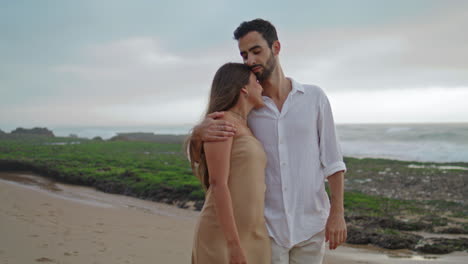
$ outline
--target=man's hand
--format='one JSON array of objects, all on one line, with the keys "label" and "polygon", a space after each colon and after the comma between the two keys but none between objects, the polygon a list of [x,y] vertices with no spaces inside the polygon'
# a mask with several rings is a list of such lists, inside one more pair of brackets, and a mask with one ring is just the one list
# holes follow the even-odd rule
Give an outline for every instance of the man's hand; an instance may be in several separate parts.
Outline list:
[{"label": "man's hand", "polygon": [[336,249],[339,245],[345,242],[347,237],[347,230],[346,225],[343,214],[338,213],[334,214],[331,213],[327,221],[325,234],[326,242],[329,242],[329,248],[332,250]]},{"label": "man's hand", "polygon": [[328,177],[328,181],[330,189],[331,197],[331,204],[330,213],[326,225],[326,234],[325,232],[326,241],[329,242],[329,248],[333,250],[337,248],[341,244],[345,242],[347,237],[347,231],[346,224],[344,218],[344,171],[339,171]]},{"label": "man's hand", "polygon": [[235,126],[231,123],[227,121],[223,120],[216,120],[219,118],[224,116],[224,112],[213,112],[206,117],[199,125],[194,128],[193,135],[199,140],[205,142],[209,142],[222,141],[226,140],[230,137],[234,136],[236,132]]}]

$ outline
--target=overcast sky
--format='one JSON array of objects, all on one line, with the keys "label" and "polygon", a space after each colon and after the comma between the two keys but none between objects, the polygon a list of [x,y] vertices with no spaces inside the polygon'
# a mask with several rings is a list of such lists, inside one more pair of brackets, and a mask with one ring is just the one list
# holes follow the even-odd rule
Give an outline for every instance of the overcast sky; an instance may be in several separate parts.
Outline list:
[{"label": "overcast sky", "polygon": [[291,1],[118,1],[114,0],[72,1],[17,1],[0,1],[0,129],[9,130],[19,126],[128,126],[193,124],[199,120],[205,109],[210,84],[216,68],[228,61],[242,61],[231,32],[243,21],[260,17],[271,21],[277,28],[282,47],[280,58],[285,73],[297,81],[321,86],[330,98],[336,123],[468,122],[468,1],[419,0]]}]

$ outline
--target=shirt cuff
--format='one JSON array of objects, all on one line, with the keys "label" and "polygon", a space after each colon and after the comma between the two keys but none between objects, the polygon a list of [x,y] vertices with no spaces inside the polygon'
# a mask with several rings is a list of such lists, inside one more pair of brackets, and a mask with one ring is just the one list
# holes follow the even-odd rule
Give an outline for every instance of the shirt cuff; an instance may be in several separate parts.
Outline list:
[{"label": "shirt cuff", "polygon": [[339,171],[345,171],[346,173],[346,166],[344,162],[340,161],[338,161],[325,168],[324,171],[325,178],[327,178],[335,173]]}]

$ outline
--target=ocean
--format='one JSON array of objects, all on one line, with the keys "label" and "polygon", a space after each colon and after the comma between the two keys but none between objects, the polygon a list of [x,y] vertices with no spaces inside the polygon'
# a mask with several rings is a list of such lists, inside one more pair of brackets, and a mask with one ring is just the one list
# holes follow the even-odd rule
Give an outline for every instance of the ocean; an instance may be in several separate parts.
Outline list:
[{"label": "ocean", "polygon": [[[337,124],[337,131],[344,156],[357,157],[364,157],[383,158],[412,161],[441,162],[468,162],[468,123],[443,123],[439,124]],[[186,134],[190,130],[191,126],[186,125],[182,126],[126,127],[64,127],[50,128],[56,136],[67,136],[74,133],[80,137],[91,138],[98,136],[107,139],[121,132],[152,132],[156,134],[171,134],[175,135]]]},{"label": "ocean", "polygon": [[341,147],[345,156],[358,157],[366,157],[383,158],[412,161],[443,162],[468,162],[468,123],[461,123],[457,124],[359,124],[337,125],[337,131],[339,135]]}]

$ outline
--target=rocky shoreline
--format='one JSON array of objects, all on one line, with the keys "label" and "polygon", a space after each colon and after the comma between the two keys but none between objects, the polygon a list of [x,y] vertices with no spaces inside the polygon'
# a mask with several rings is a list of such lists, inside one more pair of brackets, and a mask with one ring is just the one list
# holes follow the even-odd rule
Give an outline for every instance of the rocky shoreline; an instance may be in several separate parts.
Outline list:
[{"label": "rocky shoreline", "polygon": [[[468,251],[468,206],[465,199],[468,191],[468,163],[452,163],[448,164],[409,162],[380,159],[361,159],[345,157],[348,170],[345,179],[345,202],[348,237],[347,243],[360,245],[370,244],[387,249],[408,249],[423,253],[444,254],[456,251]],[[52,179],[59,182],[93,187],[103,192],[126,195],[141,199],[165,203],[192,210],[200,210],[203,205],[203,194],[193,177],[183,155],[181,144],[183,136],[164,136],[147,133],[123,133],[107,141],[71,138],[54,138],[46,129],[35,129],[46,135],[25,135],[23,130],[18,129],[17,133],[8,134],[0,132],[0,139],[4,138],[4,156],[0,158],[0,171],[9,172],[29,172]],[[166,149],[167,140],[174,146]],[[122,152],[123,156],[115,156],[115,151]],[[35,139],[28,143],[24,143],[23,139]],[[177,184],[168,185],[174,179]],[[160,179],[155,176],[164,174]],[[427,232],[430,236],[420,235]],[[125,146],[121,142],[129,142]],[[59,154],[51,150],[61,151]]]},{"label": "rocky shoreline", "polygon": [[[108,193],[125,195],[141,199],[170,204],[178,206],[179,208],[196,210],[200,211],[203,206],[204,200],[193,200],[186,196],[194,189],[188,187],[185,189],[176,190],[168,187],[163,187],[150,192],[142,193],[137,192],[119,182],[103,180],[98,181],[92,178],[86,178],[67,175],[64,175],[57,171],[25,161],[7,160],[0,160],[0,171],[7,172],[31,172],[41,176],[49,178],[59,182],[63,183],[93,187],[100,191]],[[136,176],[133,174],[128,172],[121,175],[120,176],[124,178]]]},{"label": "rocky shoreline", "polygon": [[[387,216],[371,216],[347,215],[346,220],[348,224],[348,236],[347,243],[361,245],[370,244],[387,249],[409,249],[417,252],[431,254],[446,254],[455,251],[464,251],[468,252],[468,236],[463,235],[468,234],[467,230],[459,227],[451,228],[447,226],[447,223],[434,218],[418,219],[410,221],[403,221]],[[175,205],[179,207],[194,210],[200,210],[203,205],[203,200],[191,200],[187,198],[187,194],[192,190],[176,190],[169,188],[162,188],[149,193],[141,194],[127,187],[121,183],[108,181],[95,181],[91,179],[86,180],[79,177],[70,177],[44,167],[39,166],[23,161],[0,160],[0,171],[21,172],[28,171],[64,183],[89,186],[104,192],[125,195],[147,200],[166,203]],[[413,233],[417,231],[436,232],[441,226],[446,228],[444,233],[453,233],[461,236],[457,238],[431,237],[427,238]],[[130,175],[122,175],[125,177],[132,177],[131,173]]]},{"label": "rocky shoreline", "polygon": [[[410,249],[421,253],[436,254],[446,254],[455,251],[468,251],[468,236],[462,236],[458,238],[430,237],[424,237],[415,233],[415,231],[423,231],[430,232],[434,230],[434,226],[427,221],[426,222],[416,221],[406,222],[390,218],[380,217],[357,216],[355,217],[345,217],[348,224],[348,236],[347,243],[354,244],[370,244],[387,249]],[[459,230],[459,234],[467,234],[466,230]]]}]

